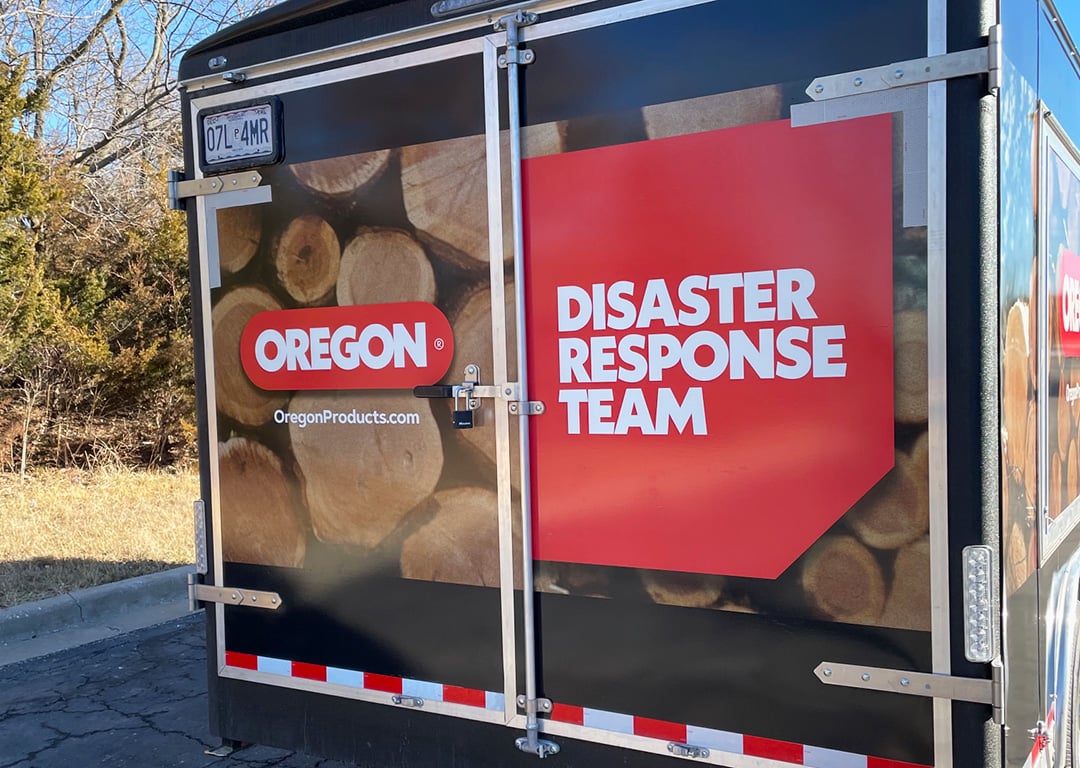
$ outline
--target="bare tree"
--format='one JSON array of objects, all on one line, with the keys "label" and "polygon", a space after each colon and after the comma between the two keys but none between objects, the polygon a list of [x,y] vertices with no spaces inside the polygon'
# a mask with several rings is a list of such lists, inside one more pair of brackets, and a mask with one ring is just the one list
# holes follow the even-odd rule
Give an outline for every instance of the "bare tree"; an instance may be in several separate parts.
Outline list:
[{"label": "bare tree", "polygon": [[[100,417],[128,420],[130,434],[149,434],[159,461],[190,403],[190,338],[187,334],[187,271],[182,220],[165,209],[164,171],[180,163],[180,115],[176,69],[181,53],[200,39],[268,4],[270,0],[0,0],[0,74],[9,76],[0,103],[6,110],[0,134],[18,134],[2,146],[21,148],[37,190],[33,212],[5,198],[2,221],[17,221],[24,231],[23,248],[16,253],[0,241],[0,297],[9,296],[0,328],[20,331],[0,335],[0,385],[23,393],[21,467],[50,444],[61,452],[70,431],[92,432],[86,425]],[[0,166],[0,182],[26,170]],[[16,311],[23,300],[36,311]]]},{"label": "bare tree", "polygon": [[28,62],[26,90],[30,107],[23,127],[50,152],[92,176],[115,168],[122,178],[109,180],[128,184],[178,156],[179,122],[175,69],[181,52],[203,37],[269,4],[271,0],[6,0],[0,7],[0,49],[7,60],[23,59]]}]

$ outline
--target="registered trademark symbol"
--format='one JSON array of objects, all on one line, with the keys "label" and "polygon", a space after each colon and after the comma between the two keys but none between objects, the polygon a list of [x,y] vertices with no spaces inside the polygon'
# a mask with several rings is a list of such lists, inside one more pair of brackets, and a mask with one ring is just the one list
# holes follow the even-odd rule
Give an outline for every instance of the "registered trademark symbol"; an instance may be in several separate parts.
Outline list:
[{"label": "registered trademark symbol", "polygon": [[444,340],[441,338],[436,338],[434,341],[434,348],[437,350],[441,350],[444,348],[445,344]]}]

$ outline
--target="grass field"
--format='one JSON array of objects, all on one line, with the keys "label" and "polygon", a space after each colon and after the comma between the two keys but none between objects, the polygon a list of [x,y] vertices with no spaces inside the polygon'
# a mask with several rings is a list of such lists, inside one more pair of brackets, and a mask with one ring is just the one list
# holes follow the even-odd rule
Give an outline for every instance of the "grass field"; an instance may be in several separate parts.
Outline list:
[{"label": "grass field", "polygon": [[192,502],[200,492],[196,473],[147,472],[107,469],[94,471],[62,470],[37,471],[21,480],[17,474],[0,473],[0,608],[82,588],[193,563],[193,523]]}]

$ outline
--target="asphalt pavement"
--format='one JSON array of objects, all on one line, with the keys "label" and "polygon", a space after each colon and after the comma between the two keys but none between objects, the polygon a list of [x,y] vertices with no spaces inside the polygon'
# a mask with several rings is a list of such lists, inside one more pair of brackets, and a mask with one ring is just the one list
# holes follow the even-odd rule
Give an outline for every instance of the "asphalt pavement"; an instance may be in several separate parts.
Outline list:
[{"label": "asphalt pavement", "polygon": [[344,763],[262,746],[249,746],[221,758],[206,753],[221,744],[209,734],[205,629],[203,612],[189,613],[185,593],[165,584],[187,582],[183,568],[176,573],[62,596],[49,605],[36,604],[0,611],[0,768],[271,768],[346,768]]}]

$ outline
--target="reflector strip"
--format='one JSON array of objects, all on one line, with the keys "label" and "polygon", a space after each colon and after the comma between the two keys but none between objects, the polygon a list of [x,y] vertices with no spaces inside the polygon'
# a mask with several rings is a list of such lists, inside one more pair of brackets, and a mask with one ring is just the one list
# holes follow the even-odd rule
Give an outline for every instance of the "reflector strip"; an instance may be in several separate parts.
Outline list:
[{"label": "reflector strip", "polygon": [[819,747],[671,722],[604,711],[553,702],[550,719],[558,722],[596,728],[643,737],[707,748],[715,751],[781,761],[810,768],[928,768],[921,765]]},{"label": "reflector strip", "polygon": [[[929,768],[922,765],[783,741],[554,702],[548,718],[558,722],[710,749],[726,753],[773,760],[815,768]],[[498,711],[503,711],[505,696],[499,693],[411,679],[226,651],[225,666],[309,680],[321,681],[356,688],[398,694]]]},{"label": "reflector strip", "polygon": [[290,661],[226,650],[224,663],[229,667],[263,672],[281,676],[329,683],[355,688],[417,697],[432,701],[440,701],[491,710],[503,711],[505,696],[500,693],[379,674],[356,671],[303,662]]}]

